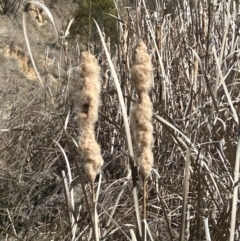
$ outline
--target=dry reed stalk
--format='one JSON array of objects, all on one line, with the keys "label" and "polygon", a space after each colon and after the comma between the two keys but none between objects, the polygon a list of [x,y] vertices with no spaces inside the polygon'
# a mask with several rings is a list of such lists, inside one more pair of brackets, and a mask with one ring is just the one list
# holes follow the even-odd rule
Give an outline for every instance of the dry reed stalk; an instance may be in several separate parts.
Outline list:
[{"label": "dry reed stalk", "polygon": [[122,56],[123,61],[126,62],[126,59],[128,47],[128,35],[129,35],[127,26],[125,25],[127,24],[122,24],[121,27],[122,25],[122,29],[121,42],[122,46],[121,50]]},{"label": "dry reed stalk", "polygon": [[103,164],[100,147],[96,140],[95,141],[94,124],[98,118],[99,97],[100,91],[100,84],[99,75],[100,69],[98,65],[97,60],[91,53],[87,52],[83,52],[81,58],[81,77],[80,82],[79,89],[76,102],[77,106],[77,122],[80,130],[79,145],[79,150],[83,157],[85,161],[85,167],[88,180],[93,185],[96,176],[100,171]]},{"label": "dry reed stalk", "polygon": [[[109,77],[108,73],[109,69],[107,58],[105,53],[103,51],[102,59],[102,63],[103,79],[103,89],[107,89],[109,81]],[[110,52],[110,39],[108,36],[106,45],[109,52]],[[103,31],[104,38],[105,40],[105,34]]]}]

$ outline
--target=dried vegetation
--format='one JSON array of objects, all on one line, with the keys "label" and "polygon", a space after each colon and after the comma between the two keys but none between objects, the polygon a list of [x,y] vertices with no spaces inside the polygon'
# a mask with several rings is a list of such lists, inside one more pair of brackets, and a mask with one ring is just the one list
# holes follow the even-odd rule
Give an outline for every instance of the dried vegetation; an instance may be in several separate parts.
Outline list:
[{"label": "dried vegetation", "polygon": [[[120,22],[117,18],[119,43],[111,43],[109,38],[107,43],[122,91],[128,116],[135,110],[135,114],[132,118],[133,125],[143,120],[142,128],[149,131],[139,133],[132,131],[136,154],[145,149],[144,155],[151,155],[149,147],[152,149],[154,162],[149,162],[148,171],[142,170],[142,175],[147,176],[153,163],[153,168],[147,182],[146,225],[149,229],[145,238],[140,239],[141,231],[136,220],[136,212],[142,213],[143,205],[134,209],[135,200],[133,194],[133,188],[138,189],[138,198],[141,205],[144,195],[141,180],[133,168],[130,174],[123,119],[116,89],[106,56],[95,37],[91,43],[96,46],[94,62],[98,62],[101,68],[100,77],[103,87],[100,95],[99,118],[97,122],[96,110],[98,105],[98,94],[93,94],[95,112],[91,118],[93,124],[83,139],[97,140],[97,156],[101,152],[104,162],[101,173],[95,181],[97,203],[90,202],[91,190],[87,182],[83,159],[78,152],[77,142],[79,131],[75,118],[77,114],[73,97],[77,83],[83,76],[78,68],[79,64],[69,52],[62,51],[64,61],[55,64],[59,74],[58,83],[41,85],[34,84],[30,87],[18,82],[11,83],[6,80],[1,92],[1,98],[0,175],[0,240],[87,240],[87,238],[97,241],[100,237],[104,240],[211,240],[216,241],[239,240],[240,234],[239,183],[239,122],[238,117],[240,101],[239,92],[239,25],[239,1],[189,1],[151,1],[146,5],[143,0],[138,4],[125,3],[130,7],[124,12],[118,10]],[[135,44],[144,42],[145,53],[138,57],[134,51]],[[136,76],[153,78],[153,83],[149,82],[138,83]],[[142,74],[133,71],[138,64]],[[9,96],[10,90],[15,93],[13,97]],[[98,92],[100,86],[94,86]],[[67,173],[65,179],[62,170]],[[98,229],[95,233],[90,229]],[[93,176],[87,178],[92,181]]]}]

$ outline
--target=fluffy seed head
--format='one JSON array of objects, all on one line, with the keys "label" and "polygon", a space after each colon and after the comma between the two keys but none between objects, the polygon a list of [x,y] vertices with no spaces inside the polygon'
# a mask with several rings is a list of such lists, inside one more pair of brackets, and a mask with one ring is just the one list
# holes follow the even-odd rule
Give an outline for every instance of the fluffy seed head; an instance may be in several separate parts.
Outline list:
[{"label": "fluffy seed head", "polygon": [[152,104],[149,97],[146,93],[144,97],[142,93],[142,98],[140,99],[138,104],[134,106],[131,110],[131,125],[135,142],[135,145],[137,149],[137,164],[139,168],[140,173],[143,178],[147,178],[150,174],[153,163],[153,156],[151,148],[152,148],[153,138],[152,114]]},{"label": "fluffy seed head", "polygon": [[143,148],[141,151],[140,155],[137,158],[137,163],[139,167],[139,171],[142,177],[146,178],[147,177],[148,177],[151,171],[151,169],[153,165],[153,154],[151,150],[152,149],[147,148]]},{"label": "fluffy seed head", "polygon": [[94,181],[96,177],[97,174],[100,173],[101,168],[104,162],[100,154],[97,159],[97,157],[93,160],[87,160],[85,164],[85,168],[87,176],[87,178],[90,183],[94,183]]},{"label": "fluffy seed head", "polygon": [[152,111],[152,104],[148,93],[152,85],[152,68],[151,59],[147,52],[147,48],[143,41],[139,40],[134,50],[134,54],[133,59],[134,64],[131,70],[131,75],[132,83],[134,86],[138,95],[137,103],[131,110],[131,125],[135,142],[135,145],[137,149],[137,157],[136,161],[139,168],[139,172],[143,178],[147,178],[150,174],[153,163],[153,155],[151,150],[153,141]]},{"label": "fluffy seed head", "polygon": [[80,129],[79,146],[79,150],[85,162],[85,167],[88,181],[93,183],[103,164],[100,147],[95,138],[94,128],[94,124],[98,118],[99,96],[101,87],[99,77],[100,68],[99,68],[97,60],[91,53],[87,52],[83,52],[81,56],[81,63],[80,61],[81,73],[79,87],[76,100],[77,108],[77,121]]},{"label": "fluffy seed head", "polygon": [[145,102],[142,103],[137,105],[132,108],[131,113],[131,126],[133,130],[134,138],[136,141],[136,145],[140,151],[143,148],[147,147],[151,149],[151,148],[153,137],[152,132],[153,134],[153,127],[151,122],[152,116],[152,109],[150,108],[145,108],[144,103]]},{"label": "fluffy seed head", "polygon": [[147,52],[147,47],[142,40],[139,40],[134,50],[133,61],[134,65],[131,69],[131,76],[132,82],[138,94],[144,92],[148,92],[152,85],[152,68],[151,59],[148,53]]},{"label": "fluffy seed head", "polygon": [[100,69],[98,65],[97,60],[93,55],[88,52],[83,52],[81,57],[81,61],[80,65],[81,69],[81,76],[79,86],[79,90],[77,98],[77,121],[80,128],[84,129],[86,125],[95,123],[98,117],[99,98],[100,90],[100,84],[99,75]]},{"label": "fluffy seed head", "polygon": [[104,162],[101,156],[101,152],[99,144],[96,142],[93,128],[92,126],[88,126],[88,128],[84,129],[81,134],[79,140],[79,150],[83,157],[85,161],[85,166],[87,177],[89,181],[89,182],[93,183],[97,174],[99,173],[102,166]]}]

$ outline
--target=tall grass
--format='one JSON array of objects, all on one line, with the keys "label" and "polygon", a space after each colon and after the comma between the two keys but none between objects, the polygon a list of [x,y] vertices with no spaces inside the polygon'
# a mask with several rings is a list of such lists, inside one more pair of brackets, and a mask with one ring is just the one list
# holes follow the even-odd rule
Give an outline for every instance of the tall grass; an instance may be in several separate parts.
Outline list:
[{"label": "tall grass", "polygon": [[[116,3],[118,15],[114,17],[118,26],[119,43],[108,42],[106,46],[102,30],[97,25],[96,32],[100,38],[90,39],[95,47],[94,54],[101,69],[100,79],[108,80],[101,83],[104,87],[100,93],[99,119],[94,118],[95,128],[91,127],[91,133],[84,137],[85,142],[90,135],[92,144],[95,137],[101,148],[101,154],[104,160],[100,176],[96,175],[100,169],[89,176],[84,167],[84,158],[78,152],[76,141],[80,133],[75,118],[77,114],[72,96],[78,82],[84,74],[71,48],[65,54],[67,60],[58,62],[55,67],[61,74],[57,83],[50,86],[45,83],[40,72],[40,87],[36,87],[29,94],[32,98],[27,102],[25,98],[18,98],[6,119],[2,121],[0,172],[2,194],[0,198],[0,226],[3,239],[12,240],[16,237],[20,240],[92,240],[208,240],[239,240],[239,199],[238,195],[239,163],[239,122],[238,118],[239,106],[239,36],[238,1],[147,1],[142,0],[127,3],[127,9],[120,9]],[[140,37],[144,44],[144,52],[139,61],[145,60],[142,67],[143,75],[153,79],[152,83],[145,81],[141,86],[133,72],[136,65],[135,47],[139,42]],[[145,143],[153,155],[146,170],[142,164],[148,163],[137,160],[145,149]],[[138,133],[136,126],[142,119],[150,131]],[[91,192],[97,185],[95,203],[88,202]],[[138,107],[142,107],[138,114],[130,116]],[[134,124],[130,134],[129,125],[130,119]],[[142,230],[140,217],[141,212],[144,225]],[[93,184],[89,190],[87,179]],[[23,96],[23,88],[18,94]],[[99,146],[96,154],[100,155]],[[142,186],[141,176],[145,181]],[[95,152],[91,148],[90,155]],[[79,97],[84,98],[84,92]]]}]

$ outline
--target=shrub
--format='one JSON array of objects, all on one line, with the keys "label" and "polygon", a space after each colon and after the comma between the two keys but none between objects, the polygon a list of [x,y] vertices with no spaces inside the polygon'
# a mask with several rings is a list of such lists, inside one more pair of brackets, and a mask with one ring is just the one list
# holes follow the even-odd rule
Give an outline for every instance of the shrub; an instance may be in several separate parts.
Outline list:
[{"label": "shrub", "polygon": [[15,14],[18,10],[22,1],[23,0],[0,0],[0,5],[3,11],[3,14],[12,13],[14,13]]},{"label": "shrub", "polygon": [[[116,21],[111,17],[107,14],[111,14],[115,15],[116,13],[115,7],[114,5],[114,1],[110,0],[91,0],[91,18],[94,18],[98,23],[101,27],[107,36],[108,36],[112,39],[116,39]],[[78,7],[74,14],[75,16],[75,20],[71,27],[70,32],[73,36],[79,35],[77,36],[79,36],[81,40],[86,40],[89,24],[89,3],[87,0],[81,1],[82,0],[77,0],[78,6]],[[92,41],[96,36],[94,33],[93,28],[92,21],[90,21],[90,37]]]}]

